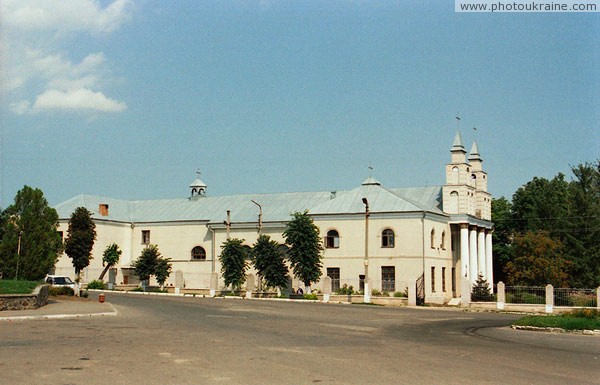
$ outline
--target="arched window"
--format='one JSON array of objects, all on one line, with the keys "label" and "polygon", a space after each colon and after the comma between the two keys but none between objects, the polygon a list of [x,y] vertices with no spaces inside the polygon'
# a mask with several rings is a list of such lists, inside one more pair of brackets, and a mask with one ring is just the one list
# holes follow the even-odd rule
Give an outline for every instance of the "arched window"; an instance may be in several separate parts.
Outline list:
[{"label": "arched window", "polygon": [[453,184],[458,184],[459,182],[459,169],[457,166],[453,166],[451,170],[452,171],[451,182]]},{"label": "arched window", "polygon": [[381,238],[381,247],[386,248],[393,248],[395,244],[395,235],[392,229],[386,229],[382,231]]},{"label": "arched window", "polygon": [[339,248],[339,233],[335,230],[331,230],[327,232],[327,235],[325,241],[325,247],[328,248]]},{"label": "arched window", "polygon": [[441,235],[441,247],[444,251],[446,248],[445,241],[446,235],[445,231],[443,231]]},{"label": "arched window", "polygon": [[191,252],[191,256],[192,260],[206,260],[206,254],[205,249],[200,246],[197,246],[193,248]]},{"label": "arched window", "polygon": [[432,229],[430,235],[430,246],[431,248],[435,248],[435,229]]}]

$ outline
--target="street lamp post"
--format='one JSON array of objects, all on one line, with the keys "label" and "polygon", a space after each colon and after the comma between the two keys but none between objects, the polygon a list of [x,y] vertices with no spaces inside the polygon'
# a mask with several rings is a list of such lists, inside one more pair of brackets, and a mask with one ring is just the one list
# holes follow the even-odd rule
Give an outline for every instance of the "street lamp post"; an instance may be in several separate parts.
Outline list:
[{"label": "street lamp post", "polygon": [[364,303],[371,303],[369,287],[369,277],[368,272],[369,258],[368,260],[369,254],[368,242],[369,236],[369,218],[370,214],[368,201],[366,197],[361,199],[365,206],[365,238],[364,273]]},{"label": "street lamp post", "polygon": [[262,225],[262,207],[260,204],[253,200],[251,200],[252,202],[253,203],[259,207],[258,226],[258,233],[259,237],[261,235]]},{"label": "street lamp post", "polygon": [[20,259],[21,239],[22,237],[22,232],[23,231],[19,230],[18,237],[17,260],[16,269],[15,280],[18,280],[19,267]]}]

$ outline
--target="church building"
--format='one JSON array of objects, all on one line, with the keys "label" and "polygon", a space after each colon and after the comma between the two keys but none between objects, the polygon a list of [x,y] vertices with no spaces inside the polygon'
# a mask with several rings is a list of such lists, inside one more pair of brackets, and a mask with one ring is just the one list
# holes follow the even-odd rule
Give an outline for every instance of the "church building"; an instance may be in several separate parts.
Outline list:
[{"label": "church building", "polygon": [[[403,188],[389,187],[371,176],[352,190],[211,196],[208,187],[199,177],[190,184],[188,198],[134,201],[91,195],[79,195],[56,206],[60,220],[59,230],[66,236],[70,216],[77,207],[84,207],[93,213],[97,236],[90,265],[81,273],[84,283],[98,278],[102,270],[102,254],[107,245],[115,242],[123,252],[119,264],[109,271],[108,282],[117,287],[127,288],[140,283],[131,266],[148,244],[156,244],[163,256],[171,259],[172,273],[166,283],[170,286],[189,289],[208,289],[216,272],[218,277],[218,288],[223,289],[219,259],[221,246],[227,237],[244,239],[246,245],[253,246],[259,234],[266,234],[280,243],[284,242],[283,233],[292,213],[307,211],[320,230],[323,241],[323,276],[330,276],[332,293],[345,284],[358,291],[364,288],[366,273],[369,290],[391,293],[403,292],[411,285],[418,285],[418,291],[427,303],[444,303],[461,296],[461,288],[471,287],[480,273],[489,283],[493,282],[492,249],[491,195],[487,190],[487,174],[483,169],[477,143],[473,143],[468,157],[458,131],[450,151],[450,162],[446,165],[445,184],[441,186]],[[61,255],[54,273],[73,276],[74,272],[69,257]],[[314,284],[311,288],[322,290],[323,281]],[[298,279],[293,279],[294,288],[299,286]]]}]

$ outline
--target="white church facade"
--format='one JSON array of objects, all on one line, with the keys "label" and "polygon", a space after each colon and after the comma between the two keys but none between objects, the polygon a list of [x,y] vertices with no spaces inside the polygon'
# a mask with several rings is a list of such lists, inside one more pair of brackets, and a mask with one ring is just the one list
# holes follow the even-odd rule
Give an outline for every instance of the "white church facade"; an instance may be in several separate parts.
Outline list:
[{"label": "white church facade", "polygon": [[[120,262],[108,274],[108,280],[116,286],[130,287],[139,283],[131,266],[148,244],[156,244],[162,255],[171,259],[172,273],[166,283],[170,286],[191,289],[208,289],[217,272],[219,289],[223,287],[219,257],[221,246],[227,237],[243,239],[248,246],[253,245],[260,232],[281,243],[285,242],[282,234],[293,213],[307,211],[320,230],[323,241],[323,277],[330,276],[333,291],[345,284],[359,290],[364,287],[364,277],[368,274],[368,288],[382,292],[401,292],[418,281],[426,303],[444,303],[461,296],[461,287],[470,287],[480,274],[493,283],[492,250],[491,196],[487,190],[487,177],[475,142],[468,157],[458,131],[451,149],[450,163],[446,165],[446,183],[442,186],[407,188],[390,188],[371,177],[352,190],[220,196],[207,195],[207,186],[198,178],[190,186],[191,193],[188,198],[132,201],[89,195],[79,195],[56,206],[60,220],[59,230],[66,236],[70,216],[77,207],[84,207],[93,213],[97,234],[90,265],[82,273],[84,283],[98,278],[103,268],[101,255],[108,244],[117,243],[122,251]],[[74,272],[69,257],[61,255],[54,273],[72,276]],[[313,285],[313,289],[322,290],[323,280]],[[293,286],[298,288],[298,280],[294,278]]]}]

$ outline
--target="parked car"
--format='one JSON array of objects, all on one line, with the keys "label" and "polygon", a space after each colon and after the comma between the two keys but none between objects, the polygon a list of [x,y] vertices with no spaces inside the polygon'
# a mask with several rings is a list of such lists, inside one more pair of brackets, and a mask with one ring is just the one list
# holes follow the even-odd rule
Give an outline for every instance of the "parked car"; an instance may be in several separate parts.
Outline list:
[{"label": "parked car", "polygon": [[45,280],[46,283],[51,285],[52,286],[66,286],[75,289],[75,284],[69,277],[65,276],[52,275],[48,275]]}]

